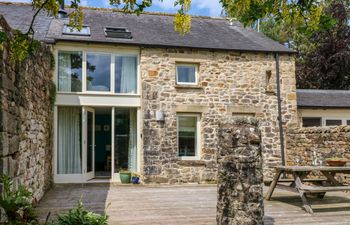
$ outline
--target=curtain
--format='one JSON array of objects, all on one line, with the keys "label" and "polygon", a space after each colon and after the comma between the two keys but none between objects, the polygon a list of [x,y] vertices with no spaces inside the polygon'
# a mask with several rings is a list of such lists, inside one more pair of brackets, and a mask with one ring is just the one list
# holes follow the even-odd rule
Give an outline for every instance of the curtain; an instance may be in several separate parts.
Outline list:
[{"label": "curtain", "polygon": [[59,91],[71,92],[71,76],[72,72],[71,65],[71,53],[67,52],[60,52],[59,55],[58,69],[59,83]]},{"label": "curtain", "polygon": [[137,76],[136,61],[136,57],[132,56],[124,56],[123,55],[122,60],[121,76],[120,85],[121,89],[120,92],[123,93],[136,93],[137,81]]},{"label": "curtain", "polygon": [[186,83],[191,82],[189,83],[194,83],[196,78],[195,75],[195,67],[191,66],[177,66],[178,80],[178,82],[182,82]]},{"label": "curtain", "polygon": [[81,137],[81,107],[59,107],[58,110],[58,174],[81,174],[81,145],[80,141]]},{"label": "curtain", "polygon": [[129,118],[130,116],[129,123],[129,137],[128,162],[128,170],[136,172],[137,170],[137,118],[136,114],[137,114],[135,109],[130,109],[129,112]]}]

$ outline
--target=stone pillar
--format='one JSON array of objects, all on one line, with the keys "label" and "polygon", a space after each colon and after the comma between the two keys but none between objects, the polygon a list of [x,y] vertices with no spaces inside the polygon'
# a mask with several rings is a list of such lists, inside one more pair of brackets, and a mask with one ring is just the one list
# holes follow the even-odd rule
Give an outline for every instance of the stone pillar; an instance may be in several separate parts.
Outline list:
[{"label": "stone pillar", "polygon": [[263,217],[264,213],[263,202],[263,179],[261,143],[261,137],[258,125],[258,120],[251,118],[239,118],[227,120],[220,124],[219,135],[218,168],[218,191],[217,214],[217,225],[253,225],[263,224]]}]

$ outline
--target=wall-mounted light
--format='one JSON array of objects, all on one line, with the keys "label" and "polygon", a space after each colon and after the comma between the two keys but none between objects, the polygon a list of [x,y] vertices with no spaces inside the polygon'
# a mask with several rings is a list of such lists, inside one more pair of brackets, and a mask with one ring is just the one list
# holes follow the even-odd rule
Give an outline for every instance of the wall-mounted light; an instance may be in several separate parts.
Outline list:
[{"label": "wall-mounted light", "polygon": [[164,111],[156,111],[155,115],[156,113],[156,121],[158,121],[163,122],[165,119]]}]

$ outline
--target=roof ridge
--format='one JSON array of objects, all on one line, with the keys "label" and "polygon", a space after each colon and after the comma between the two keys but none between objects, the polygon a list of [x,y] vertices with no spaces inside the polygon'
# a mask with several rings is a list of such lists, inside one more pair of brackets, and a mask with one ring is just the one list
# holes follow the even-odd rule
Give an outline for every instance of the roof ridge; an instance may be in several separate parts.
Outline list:
[{"label": "roof ridge", "polygon": [[[114,8],[105,8],[99,7],[85,6],[81,6],[82,9],[85,10],[105,11],[108,12],[119,12],[123,13],[124,12],[122,9]],[[230,18],[226,17],[217,17],[205,16],[189,14],[192,18],[206,19],[221,20],[227,20]],[[32,4],[31,3],[23,2],[6,2],[0,1],[0,5],[9,5],[28,6],[32,6]],[[145,11],[140,14],[150,15],[167,16],[174,16],[177,14],[173,13],[153,12]],[[66,6],[69,10],[70,8],[67,4]]]}]

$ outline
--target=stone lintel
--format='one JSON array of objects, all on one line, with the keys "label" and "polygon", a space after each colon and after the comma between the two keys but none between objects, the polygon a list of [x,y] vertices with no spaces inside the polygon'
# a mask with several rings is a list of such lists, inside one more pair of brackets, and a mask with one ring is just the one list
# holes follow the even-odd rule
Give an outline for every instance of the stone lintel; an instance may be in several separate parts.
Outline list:
[{"label": "stone lintel", "polygon": [[227,112],[230,114],[253,114],[255,115],[262,112],[261,107],[253,106],[228,106],[227,108]]},{"label": "stone lintel", "polygon": [[199,64],[208,61],[208,55],[200,55],[196,54],[195,56],[193,55],[185,54],[175,53],[177,54],[172,53],[170,54],[169,54],[172,60],[173,60],[177,63],[195,63]]},{"label": "stone lintel", "polygon": [[194,105],[175,105],[174,107],[176,112],[197,113],[203,113],[207,111],[208,110],[208,106]]}]

